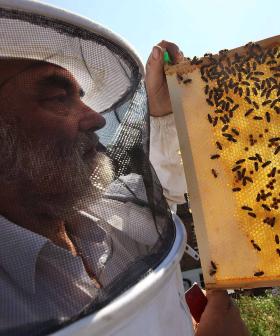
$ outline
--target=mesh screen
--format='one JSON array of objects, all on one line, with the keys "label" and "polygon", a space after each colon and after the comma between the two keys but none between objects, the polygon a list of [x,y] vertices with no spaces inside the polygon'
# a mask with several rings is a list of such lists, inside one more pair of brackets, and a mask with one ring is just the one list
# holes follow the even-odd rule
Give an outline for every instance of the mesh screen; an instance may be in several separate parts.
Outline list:
[{"label": "mesh screen", "polygon": [[210,54],[199,60],[195,58],[177,67],[169,86],[175,86],[173,96],[174,102],[180,100],[186,128],[181,127],[182,150],[185,146],[189,150],[183,152],[187,176],[193,212],[199,238],[200,253],[207,285],[220,287],[260,286],[279,283],[280,277],[279,217],[280,189],[279,169],[280,159],[280,88],[279,84],[280,72],[280,36],[257,43],[249,43],[246,47],[231,51],[225,50],[214,56]]},{"label": "mesh screen", "polygon": [[1,51],[0,68],[0,137],[1,141],[0,170],[1,187],[0,198],[1,215],[0,260],[0,335],[44,335],[100,309],[151,272],[168,254],[174,239],[174,226],[158,180],[149,162],[149,120],[145,87],[138,66],[128,52],[114,43],[85,29],[41,16],[13,10],[0,9]]}]

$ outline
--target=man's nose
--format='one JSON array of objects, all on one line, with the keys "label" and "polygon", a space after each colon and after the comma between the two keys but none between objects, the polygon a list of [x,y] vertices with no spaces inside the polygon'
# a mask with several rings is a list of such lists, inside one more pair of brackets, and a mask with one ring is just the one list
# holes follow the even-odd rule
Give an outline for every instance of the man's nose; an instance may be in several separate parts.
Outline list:
[{"label": "man's nose", "polygon": [[90,129],[94,130],[98,130],[104,127],[106,123],[106,121],[105,119],[100,113],[96,112],[87,106],[85,104],[83,111],[83,113],[79,121],[79,130],[81,131],[85,131]]}]

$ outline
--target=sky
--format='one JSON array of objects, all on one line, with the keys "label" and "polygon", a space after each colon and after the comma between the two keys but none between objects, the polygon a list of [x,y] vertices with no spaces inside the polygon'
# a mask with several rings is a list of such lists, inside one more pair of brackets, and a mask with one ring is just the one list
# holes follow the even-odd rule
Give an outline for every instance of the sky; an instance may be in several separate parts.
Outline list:
[{"label": "sky", "polygon": [[145,0],[139,1],[127,0],[44,0],[44,2],[60,7],[89,18],[109,28],[127,40],[132,44],[145,63],[154,45],[162,40],[168,40],[176,43],[187,57],[200,56],[207,52],[215,53],[222,49],[231,49],[245,44],[250,41],[257,41],[269,37],[280,34],[280,0],[236,0],[232,1],[226,0]]}]

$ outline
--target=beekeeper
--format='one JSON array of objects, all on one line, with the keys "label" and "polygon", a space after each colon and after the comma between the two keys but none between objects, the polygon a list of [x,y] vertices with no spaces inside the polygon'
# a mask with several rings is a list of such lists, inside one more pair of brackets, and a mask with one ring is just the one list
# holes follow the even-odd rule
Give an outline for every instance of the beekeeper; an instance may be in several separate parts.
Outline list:
[{"label": "beekeeper", "polygon": [[[169,136],[163,136],[167,128],[175,132],[163,69],[162,52],[167,48],[176,62],[182,56],[175,45],[164,41],[154,48],[148,62],[146,84],[144,82],[144,71],[140,60],[129,45],[110,31],[86,19],[37,2],[0,0],[0,178],[1,182],[0,201],[1,216],[0,255],[0,335],[44,335],[62,329],[76,321],[76,326],[88,316],[96,316],[136,288],[143,297],[139,285],[157,275],[160,267],[169,257],[175,242],[180,238],[156,174],[149,160],[149,125],[148,104],[152,117],[152,133],[160,135],[153,137],[151,154],[155,161],[170,160],[164,153],[158,160],[155,153],[169,145]],[[107,314],[101,329],[94,323],[85,335],[141,335],[153,330],[152,335],[193,335],[193,327],[188,309],[185,304],[180,279],[175,280],[152,308],[145,326],[140,320],[140,312],[136,314],[138,323]],[[195,335],[242,335],[246,333],[238,312],[225,292],[211,292],[208,298],[209,302]],[[164,188],[169,202],[176,202],[180,191],[168,182]],[[165,308],[160,302],[166,298],[171,297]],[[105,332],[106,326],[110,325],[110,318],[115,325]],[[145,307],[144,299],[138,305]]]}]

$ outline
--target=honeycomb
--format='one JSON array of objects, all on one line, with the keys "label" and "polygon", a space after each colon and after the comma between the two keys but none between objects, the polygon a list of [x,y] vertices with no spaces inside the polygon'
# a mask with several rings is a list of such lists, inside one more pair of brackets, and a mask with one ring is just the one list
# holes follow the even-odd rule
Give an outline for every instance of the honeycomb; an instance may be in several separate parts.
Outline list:
[{"label": "honeycomb", "polygon": [[231,51],[223,50],[217,55],[207,54],[202,58],[187,59],[179,65],[167,67],[166,72],[184,165],[196,230],[206,286],[231,288],[242,287],[256,287],[274,285],[280,285],[280,66],[280,38],[279,36],[256,43],[249,43],[245,46]]}]

